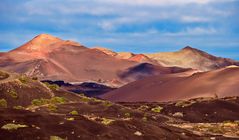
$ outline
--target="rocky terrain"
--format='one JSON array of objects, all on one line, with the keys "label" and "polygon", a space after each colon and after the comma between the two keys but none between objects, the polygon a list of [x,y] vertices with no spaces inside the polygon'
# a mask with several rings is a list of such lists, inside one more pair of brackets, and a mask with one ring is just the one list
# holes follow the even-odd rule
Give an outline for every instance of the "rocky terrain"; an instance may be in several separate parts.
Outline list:
[{"label": "rocky terrain", "polygon": [[[186,101],[157,103],[145,103],[141,102],[131,103],[113,103],[109,101],[97,99],[71,93],[60,89],[57,85],[53,84],[39,82],[36,78],[22,75],[7,73],[1,70],[0,90],[1,88],[0,111],[0,139],[11,140],[19,139],[30,140],[34,139],[47,140],[86,139],[97,139],[101,140],[114,139],[120,139],[124,140],[129,139],[156,139],[229,139],[238,138],[238,116],[239,102],[238,97],[233,97],[220,99],[216,98],[205,99],[203,98]],[[192,115],[196,113],[198,120]],[[222,114],[219,117],[214,112]],[[221,126],[216,128],[220,130],[214,130],[215,126]],[[211,129],[210,133],[204,129]],[[234,112],[234,114],[229,113]]]}]

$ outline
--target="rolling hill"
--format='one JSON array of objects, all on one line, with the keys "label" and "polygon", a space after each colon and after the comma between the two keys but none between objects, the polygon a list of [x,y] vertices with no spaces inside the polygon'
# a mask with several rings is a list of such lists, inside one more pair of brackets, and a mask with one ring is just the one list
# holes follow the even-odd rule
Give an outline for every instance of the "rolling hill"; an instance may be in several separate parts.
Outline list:
[{"label": "rolling hill", "polygon": [[217,97],[234,96],[238,96],[239,86],[238,88],[239,80],[239,66],[232,66],[224,68],[208,72],[196,73],[190,76],[166,75],[153,76],[140,80],[131,83],[116,90],[107,93],[101,96],[102,98],[107,99],[113,101],[128,101],[132,102],[139,101],[150,101],[148,102],[157,101],[162,101],[181,100],[200,97]]}]

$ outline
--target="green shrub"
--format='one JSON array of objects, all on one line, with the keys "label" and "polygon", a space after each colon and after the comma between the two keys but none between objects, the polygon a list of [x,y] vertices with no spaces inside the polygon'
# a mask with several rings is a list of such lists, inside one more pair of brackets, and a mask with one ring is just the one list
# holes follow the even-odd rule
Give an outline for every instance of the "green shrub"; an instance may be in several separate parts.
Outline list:
[{"label": "green shrub", "polygon": [[131,116],[131,114],[129,113],[125,113],[124,116],[128,118],[132,117]]},{"label": "green shrub", "polygon": [[50,140],[66,140],[58,136],[50,136]]},{"label": "green shrub", "polygon": [[5,79],[9,77],[9,74],[4,72],[0,71],[0,80],[1,80]]},{"label": "green shrub", "polygon": [[45,99],[41,98],[42,99],[36,99],[32,100],[31,104],[37,106],[46,105],[44,104],[49,104],[50,103],[49,99]]},{"label": "green shrub", "polygon": [[160,113],[163,108],[164,107],[158,106],[153,108],[152,107],[151,111],[156,113]]},{"label": "green shrub", "polygon": [[50,84],[46,82],[43,83],[47,86],[47,87],[53,91],[58,90],[60,87],[56,84]]},{"label": "green shrub", "polygon": [[91,98],[91,101],[96,102],[102,102],[102,100],[95,98]]},{"label": "green shrub", "polygon": [[74,115],[78,115],[78,112],[75,110],[72,111],[68,114]]},{"label": "green shrub", "polygon": [[7,106],[7,101],[4,99],[0,99],[0,107],[2,107],[6,108]]},{"label": "green shrub", "polygon": [[14,124],[11,123],[4,125],[0,128],[2,129],[9,130],[16,130],[20,128],[25,128],[29,126],[25,125],[19,124]]},{"label": "green shrub", "polygon": [[66,102],[66,99],[63,97],[53,97],[50,99],[45,99],[43,98],[39,99],[35,99],[31,101],[32,105],[39,106],[47,104],[62,104]]},{"label": "green shrub", "polygon": [[56,104],[62,104],[66,102],[66,99],[63,97],[59,97],[55,96],[57,97],[53,97],[49,100],[51,100],[51,103]]},{"label": "green shrub", "polygon": [[105,101],[103,104],[104,106],[109,107],[113,105],[113,103],[109,101]]},{"label": "green shrub", "polygon": [[69,118],[66,118],[67,121],[74,121],[76,119],[72,117]]},{"label": "green shrub", "polygon": [[53,104],[49,104],[48,106],[48,110],[51,111],[52,111],[56,112],[57,110],[57,106]]},{"label": "green shrub", "polygon": [[8,91],[8,93],[11,97],[16,99],[17,97],[18,99],[18,95],[17,92],[13,89],[12,89]]},{"label": "green shrub", "polygon": [[115,120],[110,119],[106,118],[102,118],[102,119],[101,123],[105,125],[109,125],[113,123]]},{"label": "green shrub", "polygon": [[26,109],[22,106],[15,106],[12,108],[20,110]]},{"label": "green shrub", "polygon": [[91,99],[89,97],[83,96],[81,99],[81,101],[85,102],[89,102]]},{"label": "green shrub", "polygon": [[29,80],[26,76],[23,76],[19,77],[19,79],[23,84],[27,84],[29,81]]}]

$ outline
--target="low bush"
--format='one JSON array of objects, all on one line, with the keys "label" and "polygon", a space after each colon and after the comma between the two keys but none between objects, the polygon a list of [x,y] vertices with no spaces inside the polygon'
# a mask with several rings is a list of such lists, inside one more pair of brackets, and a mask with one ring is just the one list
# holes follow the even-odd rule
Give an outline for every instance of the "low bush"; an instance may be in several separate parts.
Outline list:
[{"label": "low bush", "polygon": [[6,108],[7,106],[7,101],[4,99],[0,99],[0,107],[2,107]]},{"label": "low bush", "polygon": [[130,113],[126,113],[123,115],[127,118],[130,118],[131,116],[131,114]]},{"label": "low bush", "polygon": [[163,108],[164,107],[158,106],[153,108],[152,107],[151,111],[156,113],[160,113]]},{"label": "low bush", "polygon": [[113,105],[113,103],[109,101],[104,101],[103,104],[104,106],[109,107]]},{"label": "low bush", "polygon": [[81,97],[81,101],[85,102],[89,102],[91,99],[89,97],[83,96]]},{"label": "low bush", "polygon": [[22,106],[15,106],[12,108],[20,110],[26,109]]},{"label": "low bush", "polygon": [[47,86],[47,87],[53,91],[58,90],[60,87],[56,84],[50,84],[46,82],[43,83]]},{"label": "low bush", "polygon": [[59,97],[55,96],[57,97],[52,97],[50,100],[51,103],[56,104],[62,104],[66,102],[66,99],[63,97]]},{"label": "low bush", "polygon": [[51,111],[56,112],[57,110],[57,106],[53,104],[49,104],[48,106],[48,110]]},{"label": "low bush", "polygon": [[0,80],[3,80],[9,77],[9,74],[4,72],[0,71]]},{"label": "low bush", "polygon": [[42,99],[36,99],[32,100],[31,104],[37,106],[46,105],[44,104],[49,104],[50,103],[49,99],[45,99],[41,98]]},{"label": "low bush", "polygon": [[29,80],[27,76],[21,75],[23,76],[19,77],[19,81],[21,81],[21,83],[26,84],[30,81]]},{"label": "low bush", "polygon": [[74,115],[78,115],[78,112],[75,110],[72,111],[68,114]]},{"label": "low bush", "polygon": [[31,101],[32,105],[39,106],[47,104],[62,104],[66,102],[66,99],[63,97],[59,97],[55,96],[57,97],[53,97],[50,99],[43,99],[45,98],[35,99]]},{"label": "low bush", "polygon": [[105,125],[109,125],[113,123],[115,120],[106,118],[102,118],[102,119],[101,123]]},{"label": "low bush", "polygon": [[11,97],[16,99],[17,97],[18,99],[18,95],[17,92],[13,89],[12,89],[8,91],[8,93]]},{"label": "low bush", "polygon": [[66,140],[58,136],[50,136],[50,140]]},{"label": "low bush", "polygon": [[29,126],[25,125],[19,124],[8,123],[10,124],[6,124],[1,127],[1,129],[10,130],[16,130],[20,128],[25,128]]}]

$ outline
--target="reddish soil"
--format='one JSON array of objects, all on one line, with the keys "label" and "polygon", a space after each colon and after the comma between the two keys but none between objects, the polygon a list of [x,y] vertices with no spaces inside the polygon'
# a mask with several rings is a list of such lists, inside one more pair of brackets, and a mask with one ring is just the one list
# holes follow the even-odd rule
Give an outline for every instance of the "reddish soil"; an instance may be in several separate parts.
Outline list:
[{"label": "reddish soil", "polygon": [[238,74],[239,76],[239,67],[229,67],[220,69],[208,72],[196,73],[190,76],[166,75],[153,76],[131,83],[116,90],[107,93],[100,97],[113,101],[131,102],[144,101],[150,101],[148,102],[157,101],[168,101],[188,99],[202,97],[212,97],[219,96],[217,97],[235,96],[239,96],[239,89],[238,85],[239,81]]}]

